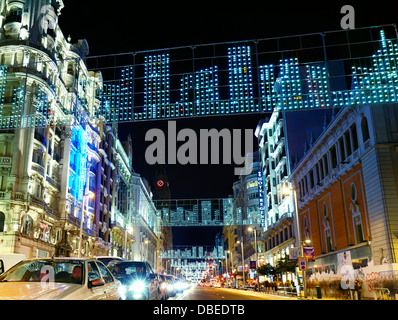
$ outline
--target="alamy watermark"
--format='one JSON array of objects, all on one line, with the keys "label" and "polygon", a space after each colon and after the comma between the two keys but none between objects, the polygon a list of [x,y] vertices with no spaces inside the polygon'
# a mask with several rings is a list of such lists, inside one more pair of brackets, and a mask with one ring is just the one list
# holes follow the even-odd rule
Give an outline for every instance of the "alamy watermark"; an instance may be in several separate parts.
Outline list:
[{"label": "alamy watermark", "polygon": [[[244,148],[242,148],[242,129],[231,129],[224,128],[219,131],[216,129],[200,129],[199,136],[193,129],[185,128],[177,132],[176,121],[168,121],[168,129],[166,134],[160,129],[155,128],[147,131],[145,136],[145,140],[154,142],[145,150],[145,159],[148,164],[179,164],[183,165],[190,164],[209,164],[209,145],[210,147],[210,164],[223,164],[228,165],[233,163],[238,166],[244,166],[234,168],[235,175],[247,175],[252,172],[253,162],[251,155],[253,151],[253,141],[254,131],[251,129],[244,129]],[[222,141],[222,162],[220,162],[220,155],[221,139]],[[177,148],[177,142],[185,142]],[[167,163],[166,160],[166,150],[167,152]]]}]

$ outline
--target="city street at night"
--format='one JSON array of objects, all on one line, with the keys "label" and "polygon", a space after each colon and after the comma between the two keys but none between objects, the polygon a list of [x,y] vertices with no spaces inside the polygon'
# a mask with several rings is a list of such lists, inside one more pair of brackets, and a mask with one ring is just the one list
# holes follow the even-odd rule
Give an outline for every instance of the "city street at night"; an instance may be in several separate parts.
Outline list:
[{"label": "city street at night", "polygon": [[293,296],[287,297],[282,295],[259,293],[258,292],[241,290],[228,288],[218,288],[193,286],[183,292],[169,299],[171,300],[196,300],[200,301],[215,300],[285,300],[296,299],[298,298]]}]

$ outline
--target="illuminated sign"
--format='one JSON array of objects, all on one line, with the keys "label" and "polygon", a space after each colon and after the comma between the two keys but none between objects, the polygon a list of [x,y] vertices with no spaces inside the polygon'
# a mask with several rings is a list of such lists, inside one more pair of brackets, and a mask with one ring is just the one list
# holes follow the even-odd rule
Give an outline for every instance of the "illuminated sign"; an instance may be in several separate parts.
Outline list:
[{"label": "illuminated sign", "polygon": [[266,228],[265,210],[264,201],[264,194],[263,179],[263,175],[261,170],[257,172],[258,192],[259,194],[258,199],[259,197],[259,203],[260,219],[261,217],[260,223],[260,227],[265,228]]},{"label": "illuminated sign", "polygon": [[[197,57],[194,53],[186,60],[193,59],[194,71],[190,62],[188,70],[179,56],[170,50],[166,54],[145,52],[136,68],[130,66],[122,69],[120,83],[105,84],[102,107],[114,111],[105,116],[107,120],[114,121],[156,119],[229,114],[257,113],[274,110],[277,106],[283,110],[293,110],[342,107],[349,105],[363,105],[369,103],[388,103],[395,102],[398,95],[398,72],[394,66],[398,56],[396,38],[387,39],[384,30],[380,30],[379,47],[375,54],[357,59],[350,57],[346,59],[324,61],[318,60],[303,62],[301,57],[294,52],[294,57],[288,54],[277,59],[271,64],[264,59],[256,60],[266,56],[263,51],[251,44],[231,46],[222,48],[221,55],[212,57]],[[346,72],[346,61],[351,61],[351,72]],[[365,44],[373,47],[374,40]],[[219,48],[214,45],[214,52]],[[332,75],[328,74],[333,69]]]},{"label": "illuminated sign", "polygon": [[158,180],[157,183],[158,188],[159,187],[163,187],[164,185],[164,181],[162,180]]},{"label": "illuminated sign", "polygon": [[82,201],[84,193],[84,186],[86,175],[86,166],[87,144],[87,133],[84,129],[80,128],[79,129],[78,134],[80,145],[79,159],[78,166],[79,164],[78,181],[78,201]]}]

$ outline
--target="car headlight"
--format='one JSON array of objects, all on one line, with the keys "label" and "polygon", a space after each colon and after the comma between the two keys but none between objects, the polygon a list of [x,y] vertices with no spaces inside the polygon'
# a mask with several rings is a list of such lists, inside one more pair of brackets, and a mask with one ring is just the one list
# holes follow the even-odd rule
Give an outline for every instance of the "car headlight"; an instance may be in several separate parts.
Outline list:
[{"label": "car headlight", "polygon": [[125,286],[121,285],[118,287],[118,291],[122,299],[125,300],[126,298],[126,292],[127,290]]},{"label": "car headlight", "polygon": [[140,280],[135,280],[131,285],[129,289],[131,291],[138,292],[142,292],[146,289],[146,285],[144,281]]}]

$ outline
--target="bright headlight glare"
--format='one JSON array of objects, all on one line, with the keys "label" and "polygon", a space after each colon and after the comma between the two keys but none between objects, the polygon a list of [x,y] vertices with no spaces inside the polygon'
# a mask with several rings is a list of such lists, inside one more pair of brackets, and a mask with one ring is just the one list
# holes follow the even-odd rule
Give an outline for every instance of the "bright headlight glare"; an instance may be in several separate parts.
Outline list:
[{"label": "bright headlight glare", "polygon": [[133,282],[129,289],[132,291],[139,292],[141,292],[145,290],[145,282],[141,280],[136,280],[138,281]]},{"label": "bright headlight glare", "polygon": [[122,299],[125,300],[126,298],[126,292],[127,290],[125,286],[122,285],[118,287],[118,291]]},{"label": "bright headlight glare", "polygon": [[119,286],[118,290],[120,294],[124,295],[126,292],[126,287],[122,285],[120,286]]}]

